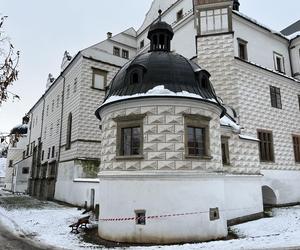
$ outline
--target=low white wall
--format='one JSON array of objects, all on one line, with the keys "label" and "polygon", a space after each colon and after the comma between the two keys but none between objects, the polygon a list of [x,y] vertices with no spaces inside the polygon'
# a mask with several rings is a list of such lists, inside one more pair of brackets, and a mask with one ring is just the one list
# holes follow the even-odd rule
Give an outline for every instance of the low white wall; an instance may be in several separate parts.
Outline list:
[{"label": "low white wall", "polygon": [[[123,242],[164,243],[187,242],[203,241],[220,238],[227,235],[227,229],[226,216],[224,212],[224,179],[216,175],[206,176],[190,173],[190,178],[183,177],[173,172],[168,176],[162,177],[161,173],[154,174],[150,177],[144,175],[134,176],[130,173],[124,178],[116,176],[108,179],[100,175],[99,195],[100,193],[100,210],[99,233],[100,237],[109,240]],[[119,218],[135,218],[135,210],[146,210],[146,216],[156,216],[200,212],[199,214],[178,216],[172,216],[164,218],[147,218],[146,225],[136,225],[135,219],[116,221],[106,221],[106,219]],[[214,221],[210,221],[209,210],[217,207],[220,209],[220,219]]]},{"label": "low white wall", "polygon": [[285,204],[300,202],[300,191],[299,193],[300,187],[300,171],[275,170],[262,170],[262,173],[264,176],[262,180],[262,186],[267,186],[271,188],[274,192],[277,200],[276,205]]},{"label": "low white wall", "polygon": [[225,181],[225,205],[227,220],[229,220],[254,214],[258,213],[263,212],[263,206],[262,197],[261,184],[262,176],[244,176],[226,176]]},{"label": "low white wall", "polygon": [[68,163],[63,163],[59,165],[58,170],[58,176],[55,188],[55,194],[54,198],[57,200],[69,203],[74,205],[83,207],[86,201],[88,206],[91,206],[91,189],[95,189],[95,201],[94,205],[99,203],[98,199],[99,185],[99,179],[81,179],[74,176],[74,162],[66,162]]}]

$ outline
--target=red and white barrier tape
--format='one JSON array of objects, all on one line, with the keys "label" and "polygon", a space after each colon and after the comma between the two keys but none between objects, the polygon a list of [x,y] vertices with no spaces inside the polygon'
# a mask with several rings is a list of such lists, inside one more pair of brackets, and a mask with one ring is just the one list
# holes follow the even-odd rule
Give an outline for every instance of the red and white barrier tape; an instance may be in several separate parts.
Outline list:
[{"label": "red and white barrier tape", "polygon": [[205,212],[193,212],[187,213],[169,214],[165,215],[147,216],[134,217],[114,218],[107,219],[101,218],[98,220],[102,221],[127,221],[132,220],[147,219],[156,219],[163,218],[174,217],[185,216],[201,214],[206,213],[210,213],[207,211]]}]

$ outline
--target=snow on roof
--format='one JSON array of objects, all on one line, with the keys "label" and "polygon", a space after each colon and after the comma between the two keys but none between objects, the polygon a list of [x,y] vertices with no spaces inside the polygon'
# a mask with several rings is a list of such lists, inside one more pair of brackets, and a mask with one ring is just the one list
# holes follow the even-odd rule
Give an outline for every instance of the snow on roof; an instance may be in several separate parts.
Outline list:
[{"label": "snow on roof", "polygon": [[300,82],[300,80],[296,79],[297,78],[292,77],[280,72],[273,69],[271,69],[267,67],[261,65],[253,62],[251,61],[247,61],[247,63],[254,65],[258,67],[272,72],[278,75],[280,75],[284,77],[294,81],[296,82]]},{"label": "snow on roof", "polygon": [[241,129],[239,125],[235,122],[227,115],[223,116],[220,120],[220,124],[223,126],[226,126],[231,127],[234,131],[235,132],[240,132]]},{"label": "snow on roof", "polygon": [[[173,92],[168,89],[166,89],[164,85],[160,85],[151,89],[147,92],[145,93],[140,93],[132,95],[120,96],[112,96],[107,99],[101,106],[103,106],[109,103],[115,102],[121,100],[131,99],[140,97],[159,96],[169,96],[184,97],[200,99],[204,99],[202,96],[196,94],[190,93],[186,91],[178,92]],[[216,103],[216,100],[212,99],[205,99],[206,100]]]},{"label": "snow on roof", "polygon": [[300,31],[299,31],[297,32],[296,32],[286,37],[289,38],[287,39],[293,40],[299,37],[300,37]]},{"label": "snow on roof", "polygon": [[6,161],[6,158],[0,158],[0,178],[3,177],[5,177]]},{"label": "snow on roof", "polygon": [[254,141],[258,141],[257,142],[261,141],[257,138],[249,135],[241,135],[240,133],[239,138],[242,139]]},{"label": "snow on roof", "polygon": [[285,39],[289,39],[280,32],[274,30],[264,24],[263,24],[252,18],[238,11],[234,10],[233,9],[233,13],[237,14],[238,16],[243,17],[243,18],[248,20],[253,23],[265,29],[266,29],[272,33],[276,35],[278,35]]}]

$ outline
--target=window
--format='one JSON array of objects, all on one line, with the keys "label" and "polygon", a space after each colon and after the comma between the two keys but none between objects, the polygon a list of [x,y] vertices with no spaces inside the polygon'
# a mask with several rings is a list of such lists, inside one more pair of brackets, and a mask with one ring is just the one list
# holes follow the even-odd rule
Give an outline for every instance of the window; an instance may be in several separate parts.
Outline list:
[{"label": "window", "polygon": [[48,154],[47,159],[50,159],[51,149],[52,148],[48,148]]},{"label": "window", "polygon": [[60,100],[60,96],[58,94],[57,99],[56,107],[58,108],[59,106]]},{"label": "window", "polygon": [[270,86],[270,91],[271,105],[272,107],[282,109],[281,97],[280,88],[274,87],[275,86]]},{"label": "window", "polygon": [[270,131],[258,130],[258,138],[260,141],[259,143],[260,159],[263,162],[274,162],[274,158],[273,143],[273,139],[272,132]]},{"label": "window", "polygon": [[222,135],[221,139],[221,143],[222,157],[222,161],[223,165],[230,165],[229,154],[229,150],[228,139],[230,138],[226,137],[223,137]]},{"label": "window", "polygon": [[53,124],[51,124],[50,129],[50,136],[54,135],[53,134]]},{"label": "window", "polygon": [[248,42],[238,38],[237,41],[238,39],[238,55],[240,59],[244,60],[248,60],[247,49],[247,44]]},{"label": "window", "polygon": [[200,33],[201,35],[206,34],[217,32],[227,32],[229,29],[228,13],[228,9],[226,8],[221,8],[223,9],[208,10],[204,10],[200,12]]},{"label": "window", "polygon": [[284,58],[283,56],[275,52],[274,53],[274,58],[275,70],[281,73],[285,73]]},{"label": "window", "polygon": [[70,86],[68,83],[66,93],[66,98],[68,99],[70,96]]},{"label": "window", "polygon": [[143,39],[140,43],[140,49],[144,48],[144,41]]},{"label": "window", "polygon": [[52,103],[51,111],[53,112],[54,110],[55,102],[53,98]]},{"label": "window", "polygon": [[217,208],[210,208],[210,214],[209,212],[210,216],[210,221],[218,220],[220,218],[219,215],[219,209]]},{"label": "window", "polygon": [[186,115],[185,118],[185,126],[186,156],[189,157],[193,157],[208,158],[210,157],[209,144],[209,122],[210,118],[201,116],[199,115]]},{"label": "window", "polygon": [[9,166],[7,167],[11,167],[9,168],[13,167],[13,160],[9,160]]},{"label": "window", "polygon": [[22,170],[22,174],[29,174],[29,167],[23,167]]},{"label": "window", "polygon": [[23,159],[27,158],[26,157],[26,151],[23,151]]},{"label": "window", "polygon": [[295,162],[300,163],[300,136],[295,136],[297,135],[293,136],[293,144],[294,150]]},{"label": "window", "polygon": [[72,126],[72,114],[70,113],[68,117],[67,131],[66,140],[66,150],[70,149],[71,147],[71,142]]},{"label": "window", "polygon": [[107,72],[99,69],[93,69],[93,88],[101,90],[105,90],[105,89],[107,82]]},{"label": "window", "polygon": [[43,162],[44,159],[44,150],[42,150],[42,155],[41,158]]},{"label": "window", "polygon": [[183,20],[183,9],[181,9],[181,10],[177,12],[176,19],[177,17],[177,22],[181,20],[182,18]]},{"label": "window", "polygon": [[136,210],[135,212],[136,224],[139,225],[146,225],[146,211],[144,210]]},{"label": "window", "polygon": [[122,57],[126,59],[129,59],[129,51],[123,49],[122,52]]},{"label": "window", "polygon": [[119,117],[114,120],[117,122],[117,150],[118,156],[124,157],[133,156],[141,156],[142,154],[142,140],[143,138],[142,127],[144,115],[131,115],[133,116],[123,117]]},{"label": "window", "polygon": [[60,133],[59,132],[59,128],[60,122],[61,121],[57,120],[56,129],[56,134]]},{"label": "window", "polygon": [[55,146],[52,146],[52,149],[51,158],[54,158],[55,154]]},{"label": "window", "polygon": [[77,89],[77,79],[76,77],[74,81],[73,92],[76,93]]},{"label": "window", "polygon": [[26,148],[26,156],[29,156],[29,145],[27,145]]},{"label": "window", "polygon": [[113,47],[113,55],[121,57],[120,56],[120,48],[116,47]]},{"label": "window", "polygon": [[201,77],[200,83],[200,87],[204,89],[208,89],[209,83],[208,82],[208,78],[206,76],[202,76],[204,77]]}]

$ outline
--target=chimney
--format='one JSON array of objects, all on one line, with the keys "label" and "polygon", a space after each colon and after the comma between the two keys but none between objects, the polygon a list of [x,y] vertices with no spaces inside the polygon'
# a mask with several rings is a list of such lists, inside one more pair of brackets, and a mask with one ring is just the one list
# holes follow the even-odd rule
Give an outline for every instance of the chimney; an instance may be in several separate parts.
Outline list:
[{"label": "chimney", "polygon": [[240,5],[239,0],[234,0],[233,3],[233,10],[238,11],[239,11],[239,9]]},{"label": "chimney", "polygon": [[46,90],[47,89],[51,86],[55,79],[51,73],[50,74],[49,72],[46,86]]},{"label": "chimney", "polygon": [[107,39],[113,38],[112,37],[112,33],[111,32],[107,32]]}]

